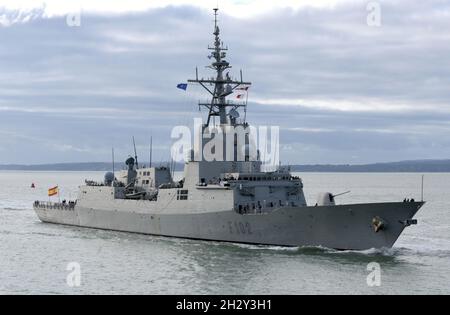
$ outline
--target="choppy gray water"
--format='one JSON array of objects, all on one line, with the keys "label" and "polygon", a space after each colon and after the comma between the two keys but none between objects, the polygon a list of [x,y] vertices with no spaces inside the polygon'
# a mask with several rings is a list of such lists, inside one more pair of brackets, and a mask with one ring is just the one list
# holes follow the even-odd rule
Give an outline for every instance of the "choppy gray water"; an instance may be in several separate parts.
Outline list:
[{"label": "choppy gray water", "polygon": [[[314,294],[318,293],[339,294],[450,294],[450,174],[425,174],[425,198],[428,202],[418,215],[419,225],[408,228],[393,249],[339,252],[322,248],[289,248],[245,245],[185,240],[61,226],[41,223],[32,210],[33,200],[46,200],[47,188],[59,184],[63,198],[74,198],[79,185],[87,178],[101,180],[103,173],[63,172],[0,172],[0,293],[13,294],[244,294]],[[420,198],[420,174],[316,174],[299,174],[303,178],[308,202],[313,205],[318,193],[323,191],[340,192],[351,190],[351,194],[340,197],[339,203],[398,201],[407,197]],[[67,266],[71,261],[81,265],[81,286],[72,288],[66,284]],[[372,261],[381,265],[381,287],[368,287],[366,280],[368,275],[367,266]],[[37,189],[29,188],[33,181]]]}]

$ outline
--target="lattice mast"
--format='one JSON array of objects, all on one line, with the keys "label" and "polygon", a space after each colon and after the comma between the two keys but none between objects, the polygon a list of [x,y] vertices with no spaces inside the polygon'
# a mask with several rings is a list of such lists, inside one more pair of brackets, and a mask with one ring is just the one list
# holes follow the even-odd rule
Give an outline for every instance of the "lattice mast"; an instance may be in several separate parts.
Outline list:
[{"label": "lattice mast", "polygon": [[235,103],[226,99],[230,95],[240,86],[244,86],[248,88],[251,84],[250,82],[244,82],[242,76],[242,69],[240,72],[240,80],[235,80],[230,77],[229,73],[225,71],[232,68],[229,62],[225,60],[227,54],[228,48],[224,47],[223,43],[220,38],[220,30],[218,24],[218,9],[214,8],[214,46],[207,49],[212,52],[207,58],[215,60],[208,67],[216,72],[215,78],[208,79],[198,78],[198,69],[196,69],[196,80],[188,80],[189,83],[198,83],[212,96],[211,101],[206,103],[200,102],[198,106],[207,108],[208,112],[208,116],[206,126],[210,125],[212,117],[220,117],[220,125],[235,125],[239,116],[238,107],[247,107],[247,102],[240,104]]}]

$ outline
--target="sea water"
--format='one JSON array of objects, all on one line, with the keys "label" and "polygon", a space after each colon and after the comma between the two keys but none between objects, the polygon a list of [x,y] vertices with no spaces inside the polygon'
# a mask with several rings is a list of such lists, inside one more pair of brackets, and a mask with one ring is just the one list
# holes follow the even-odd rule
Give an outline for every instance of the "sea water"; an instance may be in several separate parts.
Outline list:
[{"label": "sea water", "polygon": [[[374,249],[363,251],[337,251],[325,248],[291,248],[268,246],[257,246],[177,239],[48,224],[39,221],[32,208],[33,200],[48,200],[47,189],[57,185],[60,189],[62,199],[71,200],[76,198],[78,187],[85,179],[102,180],[103,172],[0,172],[0,293],[9,294],[436,294],[450,294],[450,174],[425,174],[424,197],[427,203],[417,215],[418,224],[407,229],[392,249]],[[405,198],[421,199],[421,174],[375,173],[302,173],[305,194],[309,204],[315,204],[318,193],[327,191],[338,193],[350,190],[350,193],[337,198],[338,203],[401,201]]]}]

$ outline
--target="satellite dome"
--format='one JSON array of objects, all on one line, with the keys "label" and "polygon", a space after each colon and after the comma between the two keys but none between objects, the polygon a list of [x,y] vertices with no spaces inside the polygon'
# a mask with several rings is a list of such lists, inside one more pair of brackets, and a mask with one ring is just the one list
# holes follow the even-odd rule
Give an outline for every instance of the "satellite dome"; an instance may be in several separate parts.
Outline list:
[{"label": "satellite dome", "polygon": [[104,176],[104,184],[108,186],[109,186],[113,183],[114,179],[114,174],[111,172],[107,172]]}]

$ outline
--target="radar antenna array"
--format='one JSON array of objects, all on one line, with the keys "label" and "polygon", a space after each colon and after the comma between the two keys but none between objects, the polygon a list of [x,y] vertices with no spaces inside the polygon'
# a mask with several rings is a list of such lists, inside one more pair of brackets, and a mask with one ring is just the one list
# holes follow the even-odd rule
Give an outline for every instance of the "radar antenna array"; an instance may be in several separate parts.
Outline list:
[{"label": "radar antenna array", "polygon": [[[220,125],[235,124],[238,113],[237,110],[242,106],[246,112],[247,98],[244,103],[236,103],[226,99],[229,96],[235,92],[240,86],[245,86],[246,94],[251,82],[244,82],[241,69],[240,74],[240,81],[230,77],[229,73],[223,74],[228,69],[233,68],[226,59],[228,48],[224,46],[220,38],[220,29],[218,25],[218,7],[214,9],[214,43],[213,47],[207,47],[211,52],[208,58],[213,60],[209,67],[216,72],[215,77],[208,79],[199,78],[198,71],[196,67],[196,79],[187,80],[190,83],[199,83],[210,95],[212,99],[208,102],[199,102],[199,107],[205,107],[208,111],[208,116],[206,126],[210,126],[211,118],[216,116],[220,117]],[[229,112],[227,114],[227,108],[231,108]]]}]

